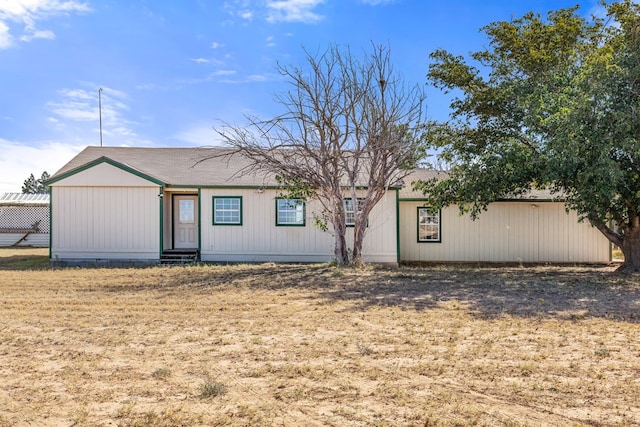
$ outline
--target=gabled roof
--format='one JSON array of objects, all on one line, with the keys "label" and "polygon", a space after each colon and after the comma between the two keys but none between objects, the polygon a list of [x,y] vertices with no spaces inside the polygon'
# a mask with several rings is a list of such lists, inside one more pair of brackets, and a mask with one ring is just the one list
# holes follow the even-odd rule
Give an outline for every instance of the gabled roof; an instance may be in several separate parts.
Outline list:
[{"label": "gabled roof", "polygon": [[[131,147],[92,147],[86,148],[53,175],[47,183],[53,183],[97,164],[105,162],[162,186],[177,187],[265,187],[279,187],[274,174],[260,174],[243,172],[250,164],[249,160],[238,154],[232,154],[232,149],[219,147],[205,148],[153,148]],[[426,197],[421,192],[413,190],[412,182],[434,178],[445,178],[448,172],[426,169],[416,169],[402,180],[404,185],[400,185],[399,198],[403,200],[422,200]],[[531,190],[528,194],[504,200],[551,200],[555,197],[548,190]]]},{"label": "gabled roof", "polygon": [[[162,186],[175,187],[225,187],[279,187],[274,174],[261,172],[249,173],[246,171],[252,162],[240,154],[234,154],[232,149],[219,147],[205,148],[151,148],[129,147],[87,147],[52,176],[47,183],[52,184],[69,176],[96,165],[105,162]],[[362,173],[360,186],[366,186],[367,181],[366,176]]]},{"label": "gabled roof", "polygon": [[104,161],[122,169],[127,170],[153,182],[170,186],[184,187],[207,186],[276,186],[275,176],[259,176],[240,172],[249,165],[249,161],[239,155],[231,155],[231,150],[223,148],[150,148],[128,147],[87,147],[52,176],[49,182],[53,183],[65,177]]},{"label": "gabled roof", "polygon": [[5,206],[10,205],[49,205],[49,194],[47,193],[32,194],[18,193],[5,193],[0,196],[0,204]]}]

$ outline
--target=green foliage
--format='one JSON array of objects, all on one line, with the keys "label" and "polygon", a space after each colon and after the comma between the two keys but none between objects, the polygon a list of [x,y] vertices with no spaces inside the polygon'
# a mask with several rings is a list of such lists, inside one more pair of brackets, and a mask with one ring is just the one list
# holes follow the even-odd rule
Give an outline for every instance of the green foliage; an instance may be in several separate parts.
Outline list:
[{"label": "green foliage", "polygon": [[35,179],[34,175],[32,173],[24,182],[22,188],[22,193],[27,194],[38,194],[47,193],[48,188],[44,183],[51,177],[45,170],[39,179]]},{"label": "green foliage", "polygon": [[[546,19],[531,12],[518,19],[491,23],[483,28],[489,39],[489,48],[471,54],[468,60],[441,50],[433,52],[428,78],[438,88],[456,94],[451,103],[451,120],[446,123],[429,122],[426,138],[429,147],[441,153],[442,159],[450,165],[450,177],[439,182],[417,183],[415,187],[426,192],[434,205],[441,206],[456,203],[476,217],[491,201],[523,193],[533,188],[547,188],[565,200],[567,204],[625,250],[625,241],[640,240],[640,81],[640,5],[629,0],[625,0],[608,5],[603,3],[608,15],[608,21],[597,18],[585,19],[578,14],[578,7],[549,12]],[[619,226],[615,229],[609,226],[612,219]],[[640,267],[640,258],[634,261]]]},{"label": "green foliage", "polygon": [[316,198],[315,188],[312,185],[300,178],[279,174],[275,178],[282,190],[278,193],[278,197],[290,199],[298,199],[306,201]]}]

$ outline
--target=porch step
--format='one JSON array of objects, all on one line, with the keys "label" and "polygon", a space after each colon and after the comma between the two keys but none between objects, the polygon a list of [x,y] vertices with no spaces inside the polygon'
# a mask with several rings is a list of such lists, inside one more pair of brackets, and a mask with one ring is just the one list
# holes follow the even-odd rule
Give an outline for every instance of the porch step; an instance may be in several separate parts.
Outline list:
[{"label": "porch step", "polygon": [[183,265],[193,263],[198,260],[198,250],[184,249],[173,249],[163,251],[160,261],[161,264],[166,265]]}]

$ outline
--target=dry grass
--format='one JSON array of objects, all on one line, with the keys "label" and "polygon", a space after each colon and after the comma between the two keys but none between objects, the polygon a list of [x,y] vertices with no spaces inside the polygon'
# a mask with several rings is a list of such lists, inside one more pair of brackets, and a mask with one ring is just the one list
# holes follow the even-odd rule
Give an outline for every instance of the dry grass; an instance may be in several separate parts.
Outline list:
[{"label": "dry grass", "polygon": [[46,269],[44,264],[17,260],[30,254],[0,251],[0,426],[211,426],[321,426],[603,426],[640,424],[640,284],[638,276],[620,276],[604,267],[405,267],[387,270],[341,270],[325,265],[256,265],[129,269]]}]

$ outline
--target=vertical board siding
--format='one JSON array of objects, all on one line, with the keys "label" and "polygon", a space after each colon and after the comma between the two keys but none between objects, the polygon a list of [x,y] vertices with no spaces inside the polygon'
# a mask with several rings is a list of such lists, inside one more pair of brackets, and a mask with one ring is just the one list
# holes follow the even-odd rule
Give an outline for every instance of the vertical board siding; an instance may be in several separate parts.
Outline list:
[{"label": "vertical board siding", "polygon": [[[306,226],[276,226],[276,214],[275,201],[278,194],[277,190],[233,189],[202,189],[202,214],[201,225],[202,241],[201,256],[203,260],[214,261],[295,261],[320,262],[333,259],[334,241],[330,233],[322,231],[314,225],[314,212],[318,214],[322,207],[315,201],[306,202]],[[367,260],[378,262],[396,262],[395,213],[395,193],[389,192],[376,206],[369,217],[369,228],[365,241],[365,252]],[[212,201],[213,196],[242,196],[242,225],[212,225],[213,208]],[[352,227],[348,231],[352,243]]]},{"label": "vertical board siding", "polygon": [[442,243],[417,243],[417,207],[425,205],[421,202],[401,201],[400,207],[401,261],[500,262],[557,262],[561,263],[584,262],[605,263],[609,261],[610,247],[608,240],[596,229],[586,222],[579,223],[576,212],[566,212],[563,204],[558,202],[495,202],[473,222],[468,215],[459,216],[458,206],[451,206],[442,210],[441,223]]},{"label": "vertical board siding", "polygon": [[52,204],[53,216],[56,220],[53,226],[52,256],[83,258],[129,258],[133,254],[139,254],[140,258],[158,257],[159,239],[158,187],[54,187],[52,191]]}]

